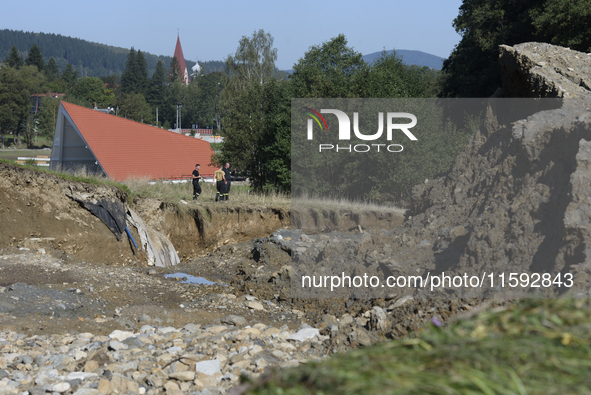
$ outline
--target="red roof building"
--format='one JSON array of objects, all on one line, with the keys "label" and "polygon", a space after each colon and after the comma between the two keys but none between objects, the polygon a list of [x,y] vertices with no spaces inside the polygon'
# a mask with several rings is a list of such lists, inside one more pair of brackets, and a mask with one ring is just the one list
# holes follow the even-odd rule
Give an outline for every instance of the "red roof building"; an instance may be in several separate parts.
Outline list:
[{"label": "red roof building", "polygon": [[180,71],[179,76],[183,82],[187,85],[189,84],[189,76],[185,61],[185,60],[180,42],[180,38],[177,34],[177,40],[175,49],[174,54],[173,56],[176,57],[180,67]]},{"label": "red roof building", "polygon": [[56,125],[50,165],[50,169],[74,170],[84,167],[88,173],[101,173],[114,180],[121,181],[137,178],[146,178],[151,180],[166,179],[178,179],[190,175],[197,164],[201,165],[201,174],[206,175],[214,174],[216,168],[210,165],[213,152],[208,142],[168,131],[159,128],[90,109],[62,101],[60,105]]}]

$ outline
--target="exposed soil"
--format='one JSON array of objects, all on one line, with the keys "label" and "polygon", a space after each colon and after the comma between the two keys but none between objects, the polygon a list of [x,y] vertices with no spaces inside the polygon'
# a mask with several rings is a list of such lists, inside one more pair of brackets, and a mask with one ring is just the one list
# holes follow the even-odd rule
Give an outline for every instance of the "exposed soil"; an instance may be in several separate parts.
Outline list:
[{"label": "exposed soil", "polygon": [[[303,322],[319,323],[326,312],[337,315],[362,313],[372,308],[372,301],[348,302],[344,300],[320,301],[292,298],[289,270],[292,252],[269,237],[275,230],[290,228],[290,209],[278,207],[254,207],[233,203],[222,206],[204,205],[180,214],[176,205],[149,198],[135,198],[132,207],[147,223],[170,239],[182,260],[179,266],[164,268],[148,267],[144,255],[135,256],[125,233],[119,241],[106,225],[72,198],[81,195],[127,203],[127,195],[115,187],[91,185],[62,179],[56,176],[2,163],[0,170],[0,282],[0,326],[31,334],[37,333],[86,332],[105,334],[115,329],[138,329],[143,323],[156,323],[180,327],[188,323],[205,325],[215,323],[228,314],[244,316],[250,323],[297,327]],[[327,210],[319,216],[318,210],[297,212],[297,218],[310,233],[341,229],[356,232],[360,229],[395,228],[403,221],[402,213],[390,214]],[[186,285],[164,275],[178,272],[203,277],[225,285]],[[245,296],[255,298],[266,306],[263,310],[244,308]],[[140,240],[134,228],[130,227],[134,239]],[[386,307],[386,301],[380,300],[378,304]],[[420,326],[422,315],[414,327]]]}]

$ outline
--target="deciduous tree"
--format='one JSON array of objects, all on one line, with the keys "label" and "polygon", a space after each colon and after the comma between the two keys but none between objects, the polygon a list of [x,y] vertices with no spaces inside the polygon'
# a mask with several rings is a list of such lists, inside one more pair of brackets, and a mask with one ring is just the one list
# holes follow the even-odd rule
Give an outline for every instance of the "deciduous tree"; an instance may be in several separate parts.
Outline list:
[{"label": "deciduous tree", "polygon": [[33,93],[38,93],[45,80],[44,76],[33,66],[24,66],[17,70],[11,67],[4,67],[0,68],[0,132],[10,132],[17,136],[18,143],[20,146],[20,135],[22,131],[21,125],[25,125],[30,111],[30,98]]}]

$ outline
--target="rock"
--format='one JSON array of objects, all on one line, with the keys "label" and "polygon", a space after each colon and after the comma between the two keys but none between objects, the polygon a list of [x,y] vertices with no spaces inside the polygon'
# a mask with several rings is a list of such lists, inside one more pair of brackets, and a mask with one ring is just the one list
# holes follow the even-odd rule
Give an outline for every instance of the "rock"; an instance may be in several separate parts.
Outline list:
[{"label": "rock", "polygon": [[75,395],[98,395],[99,393],[100,392],[96,389],[90,388],[81,388],[75,391],[74,394]]},{"label": "rock", "polygon": [[396,308],[402,306],[406,303],[411,300],[413,300],[413,297],[408,295],[406,295],[396,301],[392,306],[392,308]]},{"label": "rock", "polygon": [[219,326],[214,326],[207,328],[207,331],[211,333],[216,334],[226,331],[228,328],[225,326],[217,325]]},{"label": "rock", "polygon": [[50,392],[52,392],[63,393],[69,390],[70,390],[71,387],[69,383],[65,382],[59,382],[50,386]]},{"label": "rock", "polygon": [[261,303],[254,301],[248,301],[246,304],[247,307],[258,311],[263,311],[264,309],[263,305]]},{"label": "rock", "polygon": [[370,312],[369,327],[371,330],[385,332],[390,330],[391,324],[389,319],[384,310],[378,306],[374,306]]},{"label": "rock", "polygon": [[132,332],[123,331],[119,330],[114,330],[109,336],[109,338],[117,340],[121,342],[130,337],[134,336],[136,335]]},{"label": "rock", "polygon": [[180,387],[176,383],[172,381],[168,381],[163,386],[167,393],[169,393],[175,391],[180,391]]},{"label": "rock", "polygon": [[109,348],[112,350],[117,351],[124,350],[128,349],[128,346],[116,340],[113,340],[109,342]]},{"label": "rock", "polygon": [[247,328],[243,330],[242,333],[254,336],[260,336],[261,332],[258,329],[254,328]]},{"label": "rock", "polygon": [[192,371],[179,371],[181,372],[177,372],[169,374],[169,377],[180,381],[194,381],[196,372]]},{"label": "rock", "polygon": [[320,335],[319,330],[314,328],[306,328],[300,330],[294,334],[288,337],[287,340],[290,340],[299,342],[303,342],[311,339]]},{"label": "rock", "polygon": [[195,372],[200,373],[207,375],[214,375],[215,373],[219,373],[221,367],[219,358],[214,360],[212,360],[197,362],[195,366]]},{"label": "rock", "polygon": [[72,372],[67,375],[66,380],[70,381],[73,380],[80,380],[82,381],[97,377],[98,377],[98,375],[94,373],[76,372]]},{"label": "rock", "polygon": [[131,392],[135,394],[139,394],[139,387],[138,383],[123,376],[119,374],[114,374],[110,382],[110,391],[118,393],[124,393]]},{"label": "rock", "polygon": [[242,326],[246,325],[246,320],[244,317],[235,315],[227,315],[221,319],[221,323],[223,324],[237,326]]}]

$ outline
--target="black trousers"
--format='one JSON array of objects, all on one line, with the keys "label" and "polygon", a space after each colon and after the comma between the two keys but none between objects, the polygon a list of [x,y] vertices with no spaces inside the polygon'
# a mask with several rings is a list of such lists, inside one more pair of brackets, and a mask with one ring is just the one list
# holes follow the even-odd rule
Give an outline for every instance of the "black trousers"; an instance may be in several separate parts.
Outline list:
[{"label": "black trousers", "polygon": [[[224,197],[226,189],[226,184],[223,180],[221,181],[217,181],[216,183],[217,193],[216,197],[216,201],[219,200],[224,200]],[[220,198],[221,195],[221,199]]]},{"label": "black trousers", "polygon": [[202,190],[200,185],[199,182],[197,182],[193,181],[193,198],[197,198],[201,194]]}]

